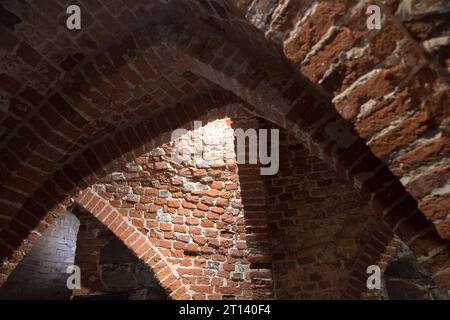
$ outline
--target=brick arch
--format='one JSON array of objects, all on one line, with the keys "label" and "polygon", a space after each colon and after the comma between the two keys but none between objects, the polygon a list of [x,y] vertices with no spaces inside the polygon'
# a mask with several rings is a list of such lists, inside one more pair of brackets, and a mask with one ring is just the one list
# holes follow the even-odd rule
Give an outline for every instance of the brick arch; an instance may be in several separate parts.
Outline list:
[{"label": "brick arch", "polygon": [[[153,40],[163,40],[159,54],[174,58],[168,61],[222,88],[229,90],[252,106],[263,117],[288,130],[321,158],[334,165],[337,171],[349,176],[369,195],[371,203],[400,237],[411,244],[413,251],[426,259],[439,252],[445,257],[447,243],[441,240],[433,227],[417,209],[416,201],[412,198],[384,164],[372,154],[365,141],[354,132],[350,124],[339,116],[326,95],[318,88],[292,69],[276,47],[267,44],[263,37],[246,22],[230,16],[229,10],[213,9],[210,4],[201,7],[190,1],[185,7],[191,19],[188,23],[181,19],[167,22],[159,29],[164,37],[158,37],[151,30],[145,29]],[[41,163],[50,164],[38,156],[29,157],[27,143],[20,149],[13,146],[28,140],[41,148],[39,152],[47,152],[48,143],[54,144],[57,150],[67,149],[54,162],[59,163],[79,148],[69,143],[70,138],[86,127],[79,113],[70,108],[68,98],[61,100],[61,95],[53,95],[51,103],[66,106],[66,115],[51,114],[62,118],[55,122],[55,128],[72,130],[61,135],[43,130],[47,143],[23,126],[19,131],[22,135],[13,137],[4,153],[5,172],[3,197],[9,200],[2,202],[4,210],[27,216],[20,208],[23,202],[25,208],[39,208],[47,197],[42,192],[42,188],[33,194],[40,199],[41,205],[34,206],[34,200],[27,200],[29,195],[38,188],[43,178],[37,173],[33,182],[18,176],[10,176],[9,172],[19,172],[18,165],[26,161],[31,164]],[[86,159],[91,168],[87,169],[85,163],[76,166],[66,163],[62,169],[53,174],[52,180],[64,190],[79,191],[80,172],[102,174],[102,160],[98,161],[92,158],[89,150],[84,150],[79,159]],[[102,74],[114,84],[126,77],[129,82],[137,81],[123,60],[117,64],[125,67],[121,76],[115,68],[108,65],[108,58],[104,59],[101,53],[96,61],[102,66]],[[67,92],[82,92],[90,87],[74,75],[66,84]],[[53,185],[49,181],[42,186],[61,204],[61,210],[69,200],[52,192]],[[13,244],[22,241],[5,229],[2,237],[5,242]],[[123,141],[123,132],[128,139],[136,135],[131,127],[116,135],[118,141]],[[101,87],[100,81],[98,90],[114,96],[119,92],[111,92],[111,87]],[[158,131],[165,132],[165,124],[159,120],[165,119],[166,115],[158,117]],[[80,126],[76,129],[68,126],[65,118],[70,117],[73,124]],[[137,137],[151,135],[145,129],[137,133]],[[42,114],[44,119],[51,120],[43,113],[55,111],[51,109],[43,109]],[[133,34],[132,38],[142,35],[142,29]],[[106,147],[102,143],[94,145],[99,149]],[[85,112],[89,112],[88,106],[81,104]],[[122,50],[112,45],[109,50]],[[16,232],[24,234],[18,225]],[[118,154],[128,151],[125,146]],[[92,69],[86,64],[86,73]],[[140,142],[138,137],[130,143]],[[141,71],[148,71],[144,65]],[[71,180],[78,181],[74,185]]]},{"label": "brick arch", "polygon": [[[352,123],[359,136],[365,140],[376,157],[382,160],[399,179],[413,197],[404,202],[402,211],[415,207],[414,202],[418,200],[420,212],[435,224],[438,234],[432,230],[428,240],[418,237],[413,245],[424,245],[413,251],[439,276],[441,283],[448,285],[448,204],[449,194],[442,189],[448,182],[448,148],[449,144],[448,125],[448,81],[449,53],[446,46],[428,46],[431,40],[447,33],[449,25],[445,23],[445,4],[441,3],[432,9],[421,1],[397,1],[388,5],[377,0],[386,18],[380,31],[366,30],[366,1],[312,1],[301,2],[289,0],[285,1],[275,1],[269,4],[257,1],[237,1],[249,21],[265,33],[266,38],[280,44],[286,56],[294,66],[312,81],[319,84],[334,101],[335,107],[342,117]],[[411,220],[416,226],[428,224],[421,218],[412,216]],[[389,179],[393,179],[385,168],[376,172]],[[436,247],[435,252],[429,256],[424,252]],[[426,32],[417,32],[425,26]]]},{"label": "brick arch", "polygon": [[81,192],[78,197],[74,199],[77,204],[80,205],[89,212],[107,227],[111,231],[141,260],[150,267],[155,274],[155,277],[161,286],[166,292],[170,299],[187,299],[191,297],[181,282],[179,274],[170,264],[160,250],[151,243],[149,239],[127,223],[125,217],[120,214],[108,201],[99,196],[89,187]]},{"label": "brick arch", "polygon": [[[257,114],[288,130],[315,154],[332,165],[336,171],[342,173],[352,180],[355,186],[359,187],[375,210],[383,220],[412,250],[433,274],[438,284],[442,286],[448,286],[447,276],[448,272],[449,245],[447,241],[441,238],[433,225],[418,208],[416,199],[408,193],[400,181],[379,158],[374,155],[364,139],[359,137],[349,121],[345,120],[336,110],[326,94],[283,63],[277,64],[276,60],[269,66],[256,58],[254,63],[241,63],[246,60],[245,53],[236,49],[233,57],[240,63],[234,66],[234,73],[232,66],[219,68],[201,61],[191,61],[198,65],[202,76],[216,82],[224,88],[233,92],[255,108]],[[214,41],[211,41],[199,50],[219,54],[223,48]],[[259,48],[254,51],[260,53],[269,51],[266,56],[276,55],[268,49]],[[192,58],[199,52],[187,52]],[[252,79],[245,75],[250,74],[259,75]]]},{"label": "brick arch", "polygon": [[[80,202],[90,212],[92,208],[82,199],[77,200],[82,192],[89,192],[89,188],[99,180],[137,157],[170,140],[172,131],[179,128],[193,129],[193,120],[209,121],[222,118],[227,114],[226,104],[235,101],[240,101],[234,96],[221,90],[215,90],[204,95],[200,95],[173,108],[167,109],[155,119],[151,118],[120,130],[108,136],[102,141],[96,143],[73,159],[61,168],[55,171],[47,181],[27,199],[6,228],[0,230],[0,243],[1,255],[4,261],[1,267],[2,283],[30,249],[41,233],[61,214],[76,201]],[[158,131],[161,126],[158,122],[166,124],[162,132]],[[177,120],[171,122],[167,119]],[[164,288],[170,292],[169,288]]]}]

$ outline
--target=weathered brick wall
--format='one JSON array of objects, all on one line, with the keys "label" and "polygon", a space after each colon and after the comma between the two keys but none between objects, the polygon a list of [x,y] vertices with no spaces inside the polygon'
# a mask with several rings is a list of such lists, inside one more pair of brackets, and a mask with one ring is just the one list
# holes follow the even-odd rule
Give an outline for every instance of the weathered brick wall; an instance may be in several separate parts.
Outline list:
[{"label": "weathered brick wall", "polygon": [[74,264],[77,237],[79,222],[75,215],[67,211],[64,215],[60,216],[42,235],[40,239],[35,243],[32,249],[13,272],[6,283],[0,289],[0,299],[68,299],[71,295],[71,291],[67,287],[66,282],[70,274],[66,273],[68,266]]},{"label": "weathered brick wall", "polygon": [[100,292],[103,288],[103,287],[99,273],[99,256],[101,248],[105,246],[114,236],[101,222],[84,209],[78,206],[74,206],[72,210],[79,220],[80,222],[80,226],[77,238],[77,246],[74,264],[80,267],[81,275],[81,289],[75,289],[73,294],[88,294],[92,292]]},{"label": "weathered brick wall", "polygon": [[[309,154],[308,150],[283,131],[280,138],[280,172],[275,176],[266,176],[268,195],[267,201],[269,213],[270,239],[273,258],[274,296],[280,299],[322,299],[343,298],[352,272],[355,260],[371,235],[375,222],[375,216],[367,202],[347,180],[329,168],[328,164]],[[365,273],[365,269],[359,271]]]},{"label": "weathered brick wall", "polygon": [[416,199],[420,200],[421,209],[435,224],[442,237],[447,238],[448,223],[444,220],[448,215],[448,160],[446,156],[449,152],[449,80],[450,61],[449,44],[450,27],[448,23],[449,5],[447,1],[425,1],[405,0],[401,1],[390,1],[383,8],[385,17],[381,30],[369,31],[366,26],[366,15],[367,1],[242,1],[241,6],[253,23],[266,32],[267,37],[283,44],[285,55],[296,64],[299,70],[313,81],[321,85],[332,98],[339,113],[354,124],[357,131],[368,143],[375,155],[384,160]]},{"label": "weathered brick wall", "polygon": [[[351,122],[375,155],[385,163],[418,202],[421,212],[433,222],[441,238],[449,240],[450,210],[449,176],[450,132],[449,127],[450,107],[449,102],[450,46],[449,2],[444,0],[343,1],[277,1],[238,1],[238,5],[249,20],[264,32],[267,38],[281,45],[285,54],[303,74],[315,83],[319,84],[330,97],[341,116]],[[367,30],[365,9],[371,4],[377,4],[382,8],[383,20],[381,30]],[[432,261],[427,262],[433,270],[448,267],[447,258],[439,258],[440,263],[431,267]],[[447,271],[439,276],[443,283],[448,283]],[[414,205],[410,200],[401,210],[405,212]],[[421,252],[424,247],[417,242],[413,245],[420,249],[414,251]],[[415,226],[425,225],[416,219]],[[435,247],[444,248],[442,244]]]},{"label": "weathered brick wall", "polygon": [[[272,267],[273,269],[268,224],[268,203],[267,190],[264,182],[264,178],[261,174],[261,164],[250,164],[247,160],[245,164],[238,164],[238,172],[240,188],[240,194],[245,221],[246,237],[246,242],[248,258],[250,263],[253,299],[261,299],[274,298],[273,294]],[[235,110],[232,119],[232,128],[239,129],[245,130],[252,129],[258,130],[261,126],[260,119],[245,112]],[[248,160],[250,148],[248,141],[246,141],[245,152]],[[236,150],[237,137],[235,139],[235,148]],[[266,147],[270,151],[270,144]]]}]

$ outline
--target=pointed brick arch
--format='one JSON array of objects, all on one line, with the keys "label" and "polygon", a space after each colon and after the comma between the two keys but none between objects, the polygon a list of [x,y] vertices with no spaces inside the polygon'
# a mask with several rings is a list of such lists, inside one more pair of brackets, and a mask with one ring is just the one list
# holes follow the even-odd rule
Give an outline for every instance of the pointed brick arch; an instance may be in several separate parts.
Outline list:
[{"label": "pointed brick arch", "polygon": [[[1,209],[14,215],[9,225],[0,232],[2,256],[10,257],[14,248],[27,246],[29,241],[23,241],[35,227],[43,228],[72,202],[68,195],[74,197],[111,168],[111,160],[119,157],[127,159],[143,152],[143,146],[159,136],[163,140],[170,130],[177,127],[191,116],[204,114],[209,102],[232,97],[245,101],[261,116],[289,131],[314,153],[329,163],[340,173],[352,179],[387,223],[412,249],[437,276],[449,266],[438,262],[448,260],[449,251],[448,243],[440,238],[433,226],[417,208],[417,202],[383,163],[371,151],[364,140],[358,137],[351,124],[339,115],[326,94],[295,71],[276,46],[268,43],[263,36],[247,22],[236,16],[232,16],[229,8],[213,0],[199,5],[193,0],[179,6],[160,21],[152,22],[124,36],[94,56],[66,78],[40,104],[36,117],[29,118],[10,139],[2,153],[2,176]],[[145,117],[149,105],[158,111],[161,106],[153,101],[152,97],[144,97],[141,111],[135,119],[121,124],[121,129],[113,133],[110,127],[86,137],[89,144],[84,148],[83,140],[72,142],[85,130],[91,129],[85,118],[100,120],[104,114],[101,108],[133,110],[134,97],[127,91],[128,85],[155,85],[155,89],[165,88],[168,100],[171,95],[176,96],[182,91],[173,89],[153,70],[161,63],[182,71],[188,81],[201,80],[206,93],[216,86],[234,94],[218,90],[204,96],[205,100],[196,107],[187,104],[180,110],[175,106]],[[196,92],[193,85],[185,84],[187,93]],[[123,98],[129,104],[110,104]],[[157,63],[153,66],[147,63],[153,58]],[[52,124],[51,130],[43,121]],[[40,223],[44,215],[48,221]],[[55,155],[54,159],[48,159],[49,154]],[[4,270],[11,266],[6,262]]]},{"label": "pointed brick arch", "polygon": [[89,188],[87,188],[74,200],[80,205],[91,213],[119,238],[137,257],[150,267],[155,274],[155,277],[171,299],[189,299],[190,295],[182,284],[178,273],[167,261],[165,256],[149,240],[132,226],[128,224],[125,218],[110,203],[99,196]]},{"label": "pointed brick arch", "polygon": [[[122,129],[100,142],[95,143],[57,171],[37,190],[26,201],[5,229],[0,231],[0,251],[3,259],[1,275],[2,283],[31,248],[41,232],[47,228],[55,219],[72,205],[82,191],[86,190],[100,179],[111,173],[140,155],[149,151],[165,142],[170,141],[172,131],[179,128],[193,129],[193,120],[201,120],[205,122],[223,118],[227,113],[226,103],[239,100],[225,92],[218,90],[202,95],[166,111],[155,119],[149,119],[139,123],[134,127],[130,126]],[[160,131],[158,122],[167,124],[164,131]],[[168,119],[172,119],[171,123]]]}]

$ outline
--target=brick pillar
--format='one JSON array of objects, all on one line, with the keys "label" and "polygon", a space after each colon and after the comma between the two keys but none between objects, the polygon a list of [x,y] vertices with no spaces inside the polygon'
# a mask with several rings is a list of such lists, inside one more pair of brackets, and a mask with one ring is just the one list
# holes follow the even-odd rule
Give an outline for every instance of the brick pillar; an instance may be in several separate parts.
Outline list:
[{"label": "brick pillar", "polygon": [[[249,164],[247,160],[245,164],[238,164],[238,172],[241,191],[241,199],[244,212],[248,258],[250,265],[250,271],[253,299],[268,299],[272,298],[272,257],[270,251],[268,232],[267,195],[263,177],[260,172],[260,164]],[[233,128],[246,130],[252,128],[258,130],[260,126],[258,118],[252,117],[244,114],[233,117]],[[249,144],[247,139],[246,146],[246,154],[249,155]]]}]

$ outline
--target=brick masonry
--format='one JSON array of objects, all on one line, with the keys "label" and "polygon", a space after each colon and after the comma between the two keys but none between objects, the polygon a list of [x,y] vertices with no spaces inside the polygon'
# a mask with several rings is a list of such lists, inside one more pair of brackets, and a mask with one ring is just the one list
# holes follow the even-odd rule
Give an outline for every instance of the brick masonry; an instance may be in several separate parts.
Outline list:
[{"label": "brick masonry", "polygon": [[[367,1],[223,1],[117,2],[113,5],[94,0],[83,6],[85,29],[72,33],[63,27],[66,0],[23,6],[7,1],[0,8],[1,68],[0,149],[0,254],[2,258],[1,284],[40,235],[76,199],[98,202],[87,188],[106,178],[127,163],[168,142],[169,132],[219,107],[239,102],[259,116],[279,126],[300,141],[313,155],[325,161],[336,173],[347,177],[361,192],[376,214],[383,216],[382,224],[400,237],[432,273],[437,283],[444,287],[449,286],[448,207],[448,52],[448,11],[441,1],[434,1],[432,6],[423,5],[424,1],[390,1],[381,6],[386,17],[381,31],[367,31],[364,11]],[[167,287],[180,285],[176,273],[148,238],[137,249],[147,249],[162,261],[154,262],[171,271],[175,278],[164,278]],[[120,210],[109,203],[106,207],[118,219]],[[182,289],[175,288],[174,297],[187,297]],[[387,233],[383,233],[382,246],[387,244]]]},{"label": "brick masonry", "polygon": [[[262,297],[270,296],[270,291],[264,294],[264,279],[257,278],[261,267],[257,264],[259,255],[249,256],[246,224],[234,148],[233,130],[229,124],[230,118],[211,122],[200,128],[189,132],[171,143],[164,144],[137,158],[95,185],[93,189],[122,215],[127,223],[147,238],[167,260],[171,267],[181,279],[181,283],[192,291],[192,299],[251,298],[255,295]],[[177,163],[172,156],[173,149],[181,148],[185,151],[197,148],[203,155],[202,159],[196,159],[194,154],[184,153],[183,163]],[[268,274],[269,290],[271,286],[269,266]],[[252,270],[251,263],[258,266],[256,270]],[[258,246],[251,248],[258,251]]]},{"label": "brick masonry", "polygon": [[0,289],[0,299],[68,299],[72,293],[66,286],[66,282],[70,274],[66,273],[67,267],[74,264],[77,238],[79,222],[76,216],[68,211],[57,219],[43,234],[20,264],[9,277],[7,282]]}]

